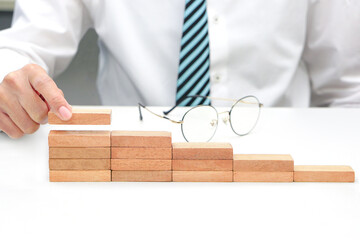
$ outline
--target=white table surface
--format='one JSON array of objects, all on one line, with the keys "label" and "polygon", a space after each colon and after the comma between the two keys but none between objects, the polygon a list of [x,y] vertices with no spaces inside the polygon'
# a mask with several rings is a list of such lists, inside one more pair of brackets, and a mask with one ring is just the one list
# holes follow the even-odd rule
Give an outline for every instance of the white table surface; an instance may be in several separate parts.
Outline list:
[{"label": "white table surface", "polygon": [[[11,140],[0,133],[0,239],[163,239],[328,239],[360,239],[360,187],[358,177],[355,183],[119,183],[50,183],[48,179],[48,151],[47,136],[50,129],[88,129],[88,126],[54,126],[44,125],[36,134],[17,140]],[[358,176],[360,169],[360,109],[270,109],[264,108],[258,126],[252,134],[244,137],[238,137],[231,132],[230,127],[220,123],[216,136],[213,140],[231,142],[234,148],[234,153],[275,153],[292,154],[296,165],[309,164],[318,164],[351,165]],[[92,127],[89,129],[135,130],[170,130],[173,134],[173,141],[183,141],[180,126],[144,113],[144,122],[138,121],[138,110],[134,107],[113,107],[113,120],[111,126]],[[165,108],[152,108],[159,112]],[[183,109],[179,109],[175,116],[179,115]]]}]

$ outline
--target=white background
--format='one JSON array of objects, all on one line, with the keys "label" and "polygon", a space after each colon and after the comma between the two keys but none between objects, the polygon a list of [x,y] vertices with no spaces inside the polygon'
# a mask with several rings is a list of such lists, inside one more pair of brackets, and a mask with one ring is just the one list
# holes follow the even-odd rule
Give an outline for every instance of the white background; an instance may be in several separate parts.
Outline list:
[{"label": "white background", "polygon": [[[52,127],[45,125],[35,134],[16,141],[8,139],[4,134],[0,134],[0,239],[185,239],[356,239],[360,239],[360,185],[356,175],[356,183],[117,183],[49,183],[48,178],[48,153],[47,134]],[[220,123],[216,136],[212,141],[226,141],[233,143],[234,153],[279,153],[292,155],[296,165],[309,164],[342,164],[351,165],[358,175],[360,171],[360,109],[263,109],[259,124],[253,133],[245,137],[238,137],[231,132],[230,127]],[[136,130],[170,130],[173,134],[173,141],[184,141],[181,136],[180,126],[144,113],[144,123],[139,122],[137,108],[115,107],[113,115],[112,127],[91,127],[91,129]],[[85,129],[90,128],[85,126],[72,126],[68,129]],[[152,108],[159,113],[165,108]],[[181,116],[180,111],[175,115],[175,119]],[[57,125],[56,129],[65,129]]]}]

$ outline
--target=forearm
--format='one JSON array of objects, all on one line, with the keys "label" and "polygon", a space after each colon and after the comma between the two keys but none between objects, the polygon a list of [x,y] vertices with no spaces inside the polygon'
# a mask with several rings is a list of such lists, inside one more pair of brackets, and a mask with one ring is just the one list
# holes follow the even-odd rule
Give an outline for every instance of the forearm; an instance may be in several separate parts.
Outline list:
[{"label": "forearm", "polygon": [[14,12],[12,27],[0,32],[0,82],[6,74],[20,68],[28,63],[34,63],[42,67],[51,76],[57,75],[66,69],[76,52],[78,44],[84,34],[91,25],[91,20],[81,0],[35,0],[31,1],[25,0],[17,0]]}]

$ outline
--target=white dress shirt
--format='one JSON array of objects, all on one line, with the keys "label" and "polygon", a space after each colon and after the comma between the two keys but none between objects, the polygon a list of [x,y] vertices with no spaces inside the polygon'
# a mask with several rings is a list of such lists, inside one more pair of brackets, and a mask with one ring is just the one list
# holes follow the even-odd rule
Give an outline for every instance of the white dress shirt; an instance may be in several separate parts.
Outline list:
[{"label": "white dress shirt", "polygon": [[[267,106],[334,106],[355,105],[360,103],[360,3],[356,0],[220,0],[208,0],[208,16],[209,16],[211,95],[217,97],[239,98],[246,95],[255,95]],[[135,105],[139,102],[149,105],[173,105],[175,101],[180,46],[185,0],[31,0],[17,0],[12,29],[0,31],[0,81],[8,73],[20,68],[25,64],[31,62],[41,65],[53,77],[66,69],[76,52],[80,40],[89,28],[94,28],[99,36],[100,57],[98,79],[98,87],[102,103],[106,105]],[[213,101],[213,105],[222,105],[221,102]]]}]

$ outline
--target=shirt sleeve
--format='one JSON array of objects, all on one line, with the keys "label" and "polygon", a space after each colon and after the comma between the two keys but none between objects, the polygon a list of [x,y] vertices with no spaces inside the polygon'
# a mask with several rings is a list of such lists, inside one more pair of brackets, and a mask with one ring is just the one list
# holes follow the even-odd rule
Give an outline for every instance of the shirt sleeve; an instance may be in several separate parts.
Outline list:
[{"label": "shirt sleeve", "polygon": [[347,1],[339,0],[315,0],[309,4],[307,41],[304,50],[303,58],[308,70],[310,76],[312,88],[312,106],[355,106],[360,107],[360,2],[351,0]]},{"label": "shirt sleeve", "polygon": [[9,73],[22,67],[28,63],[35,63],[41,66],[47,71],[50,76],[56,75],[65,70],[70,63],[77,50],[78,45],[82,37],[91,26],[92,22],[88,12],[86,8],[80,0],[17,0],[14,12],[12,27],[0,32],[0,83],[4,76]]}]

